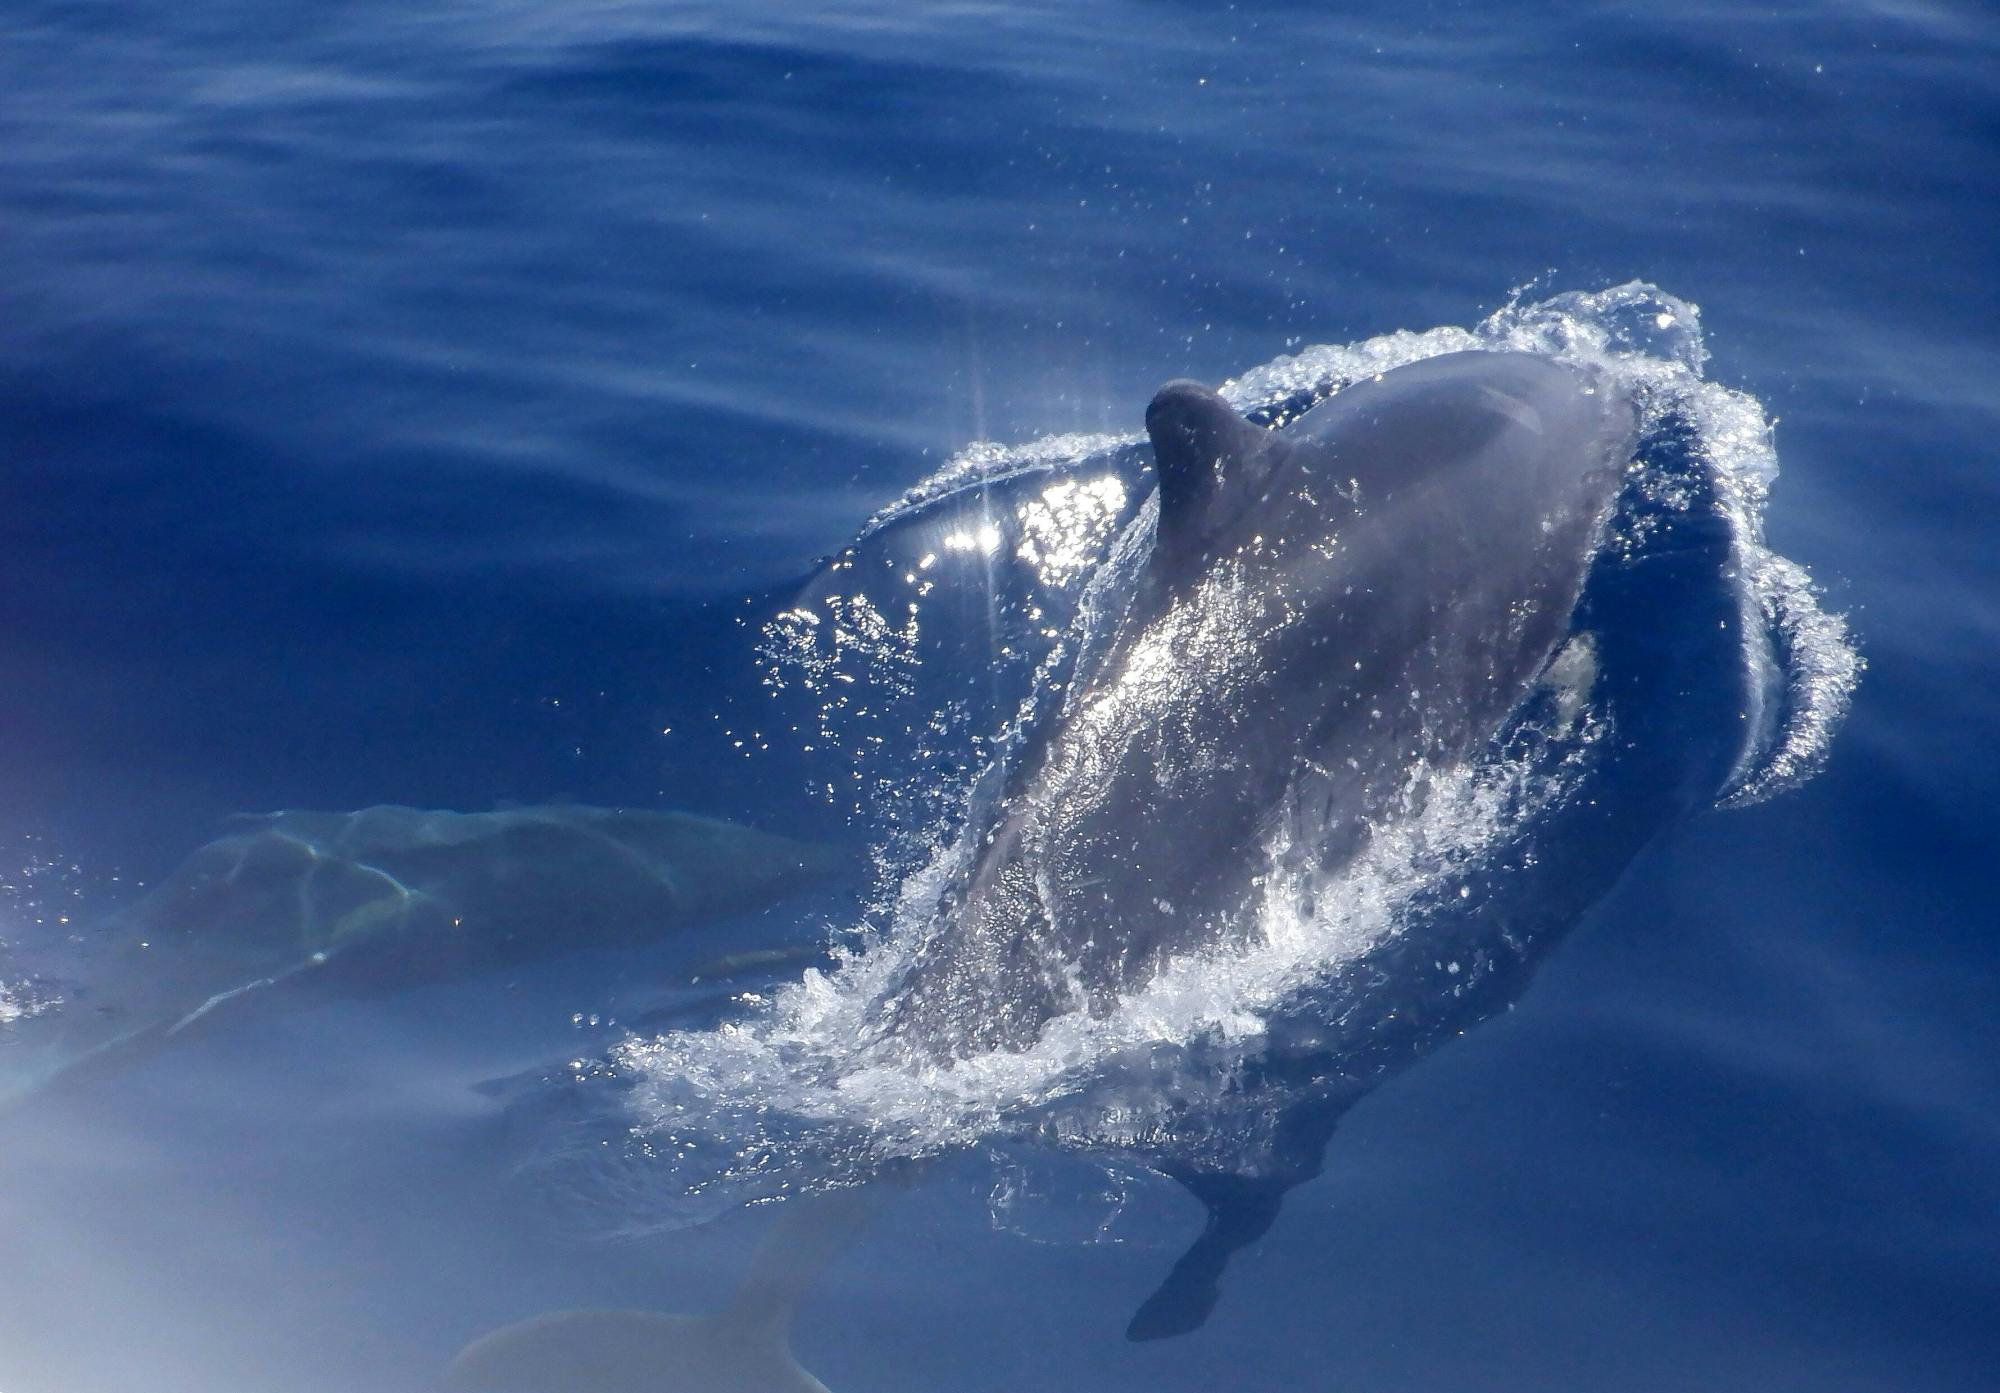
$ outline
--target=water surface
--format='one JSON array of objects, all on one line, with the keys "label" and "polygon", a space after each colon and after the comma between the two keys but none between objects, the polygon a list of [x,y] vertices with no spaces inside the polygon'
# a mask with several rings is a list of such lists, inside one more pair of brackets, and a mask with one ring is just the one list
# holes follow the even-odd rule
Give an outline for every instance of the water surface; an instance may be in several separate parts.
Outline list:
[{"label": "water surface", "polygon": [[[756,630],[822,556],[973,440],[1135,432],[1159,381],[1230,378],[1304,347],[1476,322],[1510,298],[1645,279],[1701,307],[1711,380],[1752,394],[1779,422],[1769,537],[1849,615],[1869,668],[1822,775],[1778,801],[1690,822],[1652,850],[1551,961],[1517,1008],[1365,1099],[1196,1335],[1134,1346],[1123,1325],[1200,1220],[1173,1185],[1038,1172],[1016,1199],[975,1154],[897,1191],[802,1299],[796,1352],[830,1388],[1984,1388],[2000,1257],[1991,880],[2000,600],[1992,542],[2000,364],[1990,230],[2000,153],[2000,27],[1973,5],[1387,7],[848,5],[809,14],[758,6],[249,7],[207,2],[159,10],[26,4],[0,34],[0,836],[0,940],[46,960],[249,811],[571,804],[679,808],[841,845],[853,830],[809,785],[813,761],[768,724]],[[239,1019],[0,1122],[0,1381],[18,1390],[425,1388],[475,1335],[541,1311],[587,1306],[708,1311],[736,1284],[771,1209],[660,1231],[650,1190],[518,1174],[537,1116],[474,1086],[602,1052],[623,1018],[703,996],[687,979],[721,954],[810,942],[853,916],[853,887],[828,884],[801,902],[662,940]],[[645,1236],[602,1242],[607,1212]]]}]

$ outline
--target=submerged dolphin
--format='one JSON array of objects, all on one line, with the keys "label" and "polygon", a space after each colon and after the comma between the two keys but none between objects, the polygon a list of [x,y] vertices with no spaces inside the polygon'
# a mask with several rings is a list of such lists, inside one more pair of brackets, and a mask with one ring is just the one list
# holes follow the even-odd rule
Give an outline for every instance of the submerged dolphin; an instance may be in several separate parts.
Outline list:
[{"label": "submerged dolphin", "polygon": [[549,1313],[506,1326],[474,1341],[456,1356],[443,1375],[442,1386],[457,1393],[827,1393],[826,1386],[797,1363],[789,1347],[789,1329],[795,1308],[821,1270],[844,1249],[870,1208],[869,1200],[855,1191],[798,1199],[784,1208],[756,1250],[747,1276],[731,1301],[716,1315],[698,1316],[634,1310],[586,1309]]},{"label": "submerged dolphin", "polygon": [[96,951],[59,1007],[15,1024],[12,1039],[0,1038],[0,1106],[61,1076],[134,1057],[282,986],[325,984],[351,991],[394,989],[589,948],[646,943],[664,931],[772,905],[843,865],[831,849],[680,812],[558,805],[469,814],[383,805],[349,813],[291,811],[241,820],[242,827],[200,849],[146,897],[118,914],[94,936]]},{"label": "submerged dolphin", "polygon": [[1357,855],[1415,777],[1465,764],[1490,744],[1534,690],[1563,643],[1636,436],[1633,404],[1591,373],[1524,353],[1461,352],[1418,362],[1349,388],[1279,430],[1259,429],[1197,383],[1169,383],[1146,413],[1158,474],[1158,519],[1152,550],[1120,624],[1078,675],[1045,737],[1018,762],[965,870],[937,905],[934,934],[876,1008],[880,1032],[940,1061],[1032,1045],[1049,1020],[1074,1012],[1102,1013],[1180,953],[1253,935],[1274,845],[1287,842],[1327,871]]}]

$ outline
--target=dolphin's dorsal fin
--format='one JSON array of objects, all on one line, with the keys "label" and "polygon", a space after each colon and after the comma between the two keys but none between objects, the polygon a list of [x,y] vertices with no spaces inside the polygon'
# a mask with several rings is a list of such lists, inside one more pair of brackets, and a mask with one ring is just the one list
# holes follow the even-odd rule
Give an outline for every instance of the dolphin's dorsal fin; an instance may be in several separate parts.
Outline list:
[{"label": "dolphin's dorsal fin", "polygon": [[828,1393],[824,1385],[794,1360],[787,1337],[794,1308],[817,1276],[851,1243],[873,1208],[874,1198],[858,1188],[795,1198],[786,1204],[761,1241],[742,1287],[727,1307],[717,1314],[696,1316],[632,1310],[583,1309],[548,1313],[490,1332],[463,1349],[444,1373],[442,1387],[467,1393],[780,1393]]},{"label": "dolphin's dorsal fin", "polygon": [[786,1204],[756,1249],[749,1270],[723,1318],[748,1326],[773,1323],[780,1332],[789,1324],[791,1312],[821,1271],[851,1244],[873,1210],[875,1198],[859,1187],[797,1197]]},{"label": "dolphin's dorsal fin", "polygon": [[1175,380],[1158,389],[1146,412],[1146,424],[1154,453],[1159,485],[1161,534],[1185,536],[1204,532],[1214,517],[1222,490],[1235,476],[1246,473],[1274,442],[1271,433],[1242,418],[1216,391],[1191,380]]},{"label": "dolphin's dorsal fin", "polygon": [[779,1329],[765,1326],[746,1327],[723,1318],[632,1310],[582,1309],[544,1314],[492,1332],[463,1349],[442,1374],[439,1386],[454,1393],[829,1393],[824,1385],[794,1361]]}]

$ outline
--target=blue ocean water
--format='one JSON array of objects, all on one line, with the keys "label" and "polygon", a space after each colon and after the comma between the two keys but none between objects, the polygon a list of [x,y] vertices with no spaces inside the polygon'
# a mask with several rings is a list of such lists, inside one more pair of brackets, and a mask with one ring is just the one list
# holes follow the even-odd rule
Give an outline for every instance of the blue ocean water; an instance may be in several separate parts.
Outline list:
[{"label": "blue ocean water", "polygon": [[[1232,378],[1305,347],[1476,322],[1509,300],[1644,279],[1700,307],[1711,380],[1753,395],[1779,423],[1768,535],[1846,614],[1869,667],[1818,778],[1766,804],[1691,820],[1655,845],[1541,970],[1518,1005],[1363,1099],[1269,1233],[1235,1261],[1213,1318],[1183,1339],[1129,1344],[1124,1324],[1202,1222],[1186,1195],[1127,1172],[1008,1180],[984,1155],[944,1163],[890,1196],[800,1295],[792,1348],[827,1388],[1987,1389],[2000,1365],[2000,1056],[1991,1006],[2000,568],[1992,542],[2000,361],[1991,223],[2000,164],[2000,23],[1971,4],[1622,7],[880,5],[44,6],[27,0],[0,24],[0,760],[0,941],[55,960],[243,814],[293,808],[673,807],[847,848],[866,838],[809,786],[820,766],[772,724],[758,627],[825,554],[972,441],[1135,433],[1161,380]],[[855,910],[838,875],[780,908],[670,936],[239,1018],[0,1119],[0,1387],[21,1390],[426,1388],[467,1341],[538,1312],[587,1307],[714,1310],[786,1207],[736,1209],[694,1228],[653,1223],[656,1188],[535,1165],[543,1122],[488,1082],[607,1049],[615,1029],[728,953],[813,943]]]}]

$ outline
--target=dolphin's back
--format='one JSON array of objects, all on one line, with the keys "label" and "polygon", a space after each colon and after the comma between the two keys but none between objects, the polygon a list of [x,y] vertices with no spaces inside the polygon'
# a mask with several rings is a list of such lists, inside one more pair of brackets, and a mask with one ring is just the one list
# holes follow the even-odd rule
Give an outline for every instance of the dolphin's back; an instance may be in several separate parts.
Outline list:
[{"label": "dolphin's back", "polygon": [[[1149,420],[1163,471],[1178,487],[1162,504],[1155,550],[1122,626],[1026,760],[964,881],[945,898],[933,938],[886,1001],[888,1023],[939,1055],[1029,1044],[1049,1018],[1077,1008],[1103,1009],[1177,953],[1254,931],[1267,848],[1285,818],[1324,862],[1351,858],[1416,774],[1473,759],[1502,728],[1563,639],[1634,439],[1630,404],[1580,371],[1520,353],[1459,353],[1417,363],[1347,389],[1277,432],[1233,432],[1188,385],[1164,390]],[[1190,469],[1213,469],[1212,487],[1189,486]]]},{"label": "dolphin's back", "polygon": [[[1547,479],[1544,469],[1571,477],[1595,467],[1578,453],[1607,424],[1629,436],[1630,418],[1617,418],[1616,396],[1602,390],[1578,369],[1527,353],[1471,351],[1438,356],[1362,381],[1315,406],[1277,434],[1303,446],[1313,446],[1345,457],[1361,470],[1363,481],[1390,489],[1437,472],[1467,469],[1491,461]],[[1382,452],[1372,466],[1368,451]]]}]

